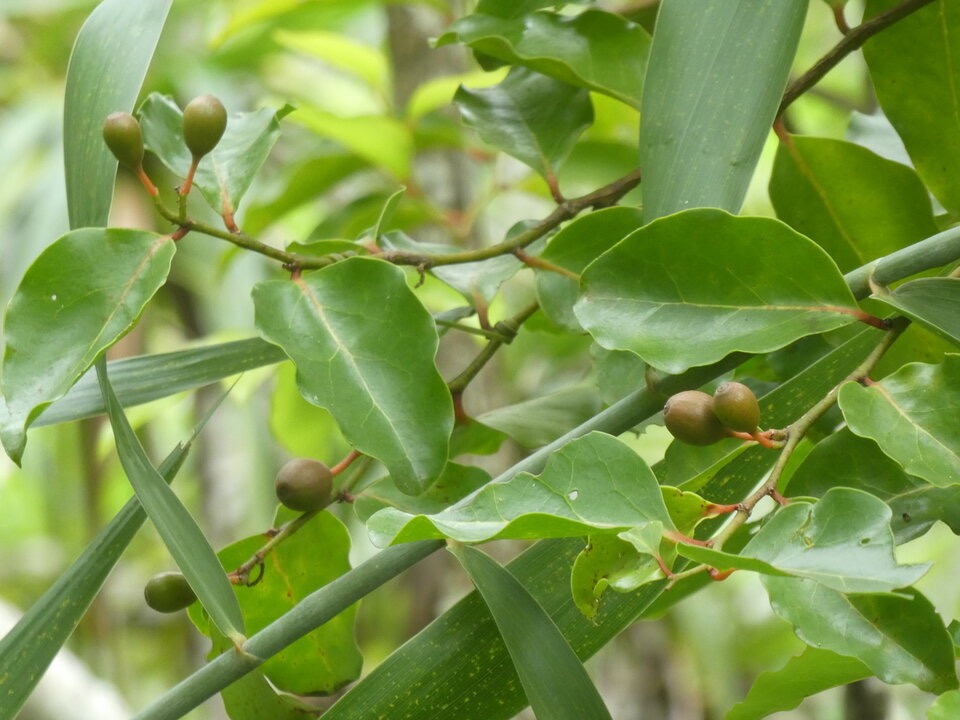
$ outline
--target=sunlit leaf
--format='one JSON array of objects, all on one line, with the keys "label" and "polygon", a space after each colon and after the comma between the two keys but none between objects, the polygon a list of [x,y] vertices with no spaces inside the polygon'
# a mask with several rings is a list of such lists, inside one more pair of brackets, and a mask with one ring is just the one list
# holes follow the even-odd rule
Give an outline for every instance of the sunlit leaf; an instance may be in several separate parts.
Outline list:
[{"label": "sunlit leaf", "polygon": [[927,711],[926,716],[927,720],[952,720],[960,715],[960,691],[956,690],[951,690],[939,696]]},{"label": "sunlit leaf", "polygon": [[346,439],[357,449],[384,462],[401,491],[417,495],[438,477],[446,462],[453,421],[452,400],[434,362],[438,339],[434,322],[408,286],[402,270],[377,259],[351,258],[295,279],[263,282],[253,289],[257,327],[266,339],[281,346],[297,367],[297,382],[305,399],[329,410],[337,421]]},{"label": "sunlit leaf", "polygon": [[505,568],[481,551],[468,546],[458,546],[452,550],[467,571],[487,605],[513,661],[530,705],[537,717],[555,720],[609,720],[610,715],[584,667],[552,619],[516,578]]},{"label": "sunlit leaf", "polygon": [[4,322],[3,392],[11,419],[4,427],[3,444],[9,455],[18,462],[24,449],[26,429],[46,406],[64,394],[104,351],[132,328],[150,299],[166,280],[176,248],[169,237],[136,230],[87,228],[69,232],[46,249],[28,269],[7,309]]},{"label": "sunlit leaf", "polygon": [[[225,196],[229,201],[231,211],[236,209],[280,135],[279,119],[291,109],[278,111],[265,108],[254,112],[229,114],[226,129],[222,138],[215,148],[202,159],[195,175],[194,182],[211,208],[219,213],[223,211]],[[153,92],[144,102],[138,111],[147,149],[155,153],[174,174],[184,178],[192,162],[192,156],[184,142],[182,132],[182,111],[170,97]]]},{"label": "sunlit leaf", "polygon": [[856,434],[874,440],[886,454],[899,463],[907,473],[921,478],[937,486],[947,486],[960,483],[960,423],[955,422],[960,413],[960,355],[950,355],[939,365],[915,363],[907,365],[895,373],[868,387],[855,383],[847,383],[840,389],[839,402],[850,429]]},{"label": "sunlit leaf", "polygon": [[734,216],[716,209],[697,209],[664,218],[635,231],[587,267],[581,277],[582,295],[574,310],[583,327],[605,348],[633,351],[650,364],[671,373],[714,362],[735,351],[766,352],[783,347],[800,337],[837,328],[852,322],[853,317],[840,311],[855,307],[855,301],[833,262],[822,249],[784,224],[768,218]]},{"label": "sunlit leaf", "polygon": [[[571,589],[574,602],[586,618],[593,619],[600,611],[602,595],[609,588],[624,591],[633,590],[649,582],[665,578],[653,555],[639,552],[633,544],[615,535],[599,534],[589,536],[586,546],[577,557],[571,570]],[[653,524],[644,527],[656,532],[659,538],[661,529]]]}]

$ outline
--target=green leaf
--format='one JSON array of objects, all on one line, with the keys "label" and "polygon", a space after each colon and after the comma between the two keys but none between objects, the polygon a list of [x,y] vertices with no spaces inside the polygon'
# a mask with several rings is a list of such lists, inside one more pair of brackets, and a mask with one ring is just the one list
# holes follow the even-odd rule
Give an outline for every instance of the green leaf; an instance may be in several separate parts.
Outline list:
[{"label": "green leaf", "polygon": [[148,458],[144,449],[129,423],[107,377],[105,362],[101,359],[97,369],[108,415],[114,432],[118,454],[124,471],[145,511],[150,518],[178,566],[203,605],[222,632],[235,641],[243,637],[243,617],[229,581],[213,550],[193,518]]},{"label": "green leaf", "polygon": [[490,474],[478,467],[448,462],[443,472],[436,482],[419,495],[413,496],[400,492],[388,477],[376,481],[355,496],[353,507],[359,518],[365,522],[376,512],[387,507],[392,507],[409,514],[427,514],[438,513],[469,494],[478,490],[490,481]]},{"label": "green leaf", "polygon": [[437,40],[437,46],[459,41],[477,51],[511,64],[522,66],[569,84],[609,95],[639,109],[651,39],[642,27],[616,14],[589,9],[579,14],[566,16],[551,12],[537,12],[521,17],[504,18],[477,13],[462,18],[456,22]]},{"label": "green leaf", "polygon": [[[54,583],[25,613],[15,626],[0,639],[0,716],[6,720],[15,717],[57,654],[64,645],[99,592],[109,574],[147,517],[138,500],[130,499]],[[177,446],[161,464],[158,470],[165,482],[171,482],[183,463],[199,428],[188,441]]]},{"label": "green leaf", "polygon": [[556,4],[553,0],[479,0],[476,7],[476,12],[492,16],[506,18],[513,18],[529,14],[538,9],[552,6]]},{"label": "green leaf", "polygon": [[648,221],[691,207],[711,206],[737,213],[741,205],[785,87],[807,10],[807,0],[769,0],[760,4],[752,0],[729,0],[717,3],[698,3],[681,0],[666,0],[660,6],[644,88],[640,142],[640,165],[643,169],[644,213]]},{"label": "green leaf", "polygon": [[863,491],[841,487],[831,488],[816,504],[793,503],[778,510],[741,552],[743,556],[762,560],[789,574],[810,579],[843,593],[891,592],[914,583],[929,569],[930,564],[916,565],[899,565],[895,559],[893,534],[890,528],[891,510],[883,501]]},{"label": "green leaf", "polygon": [[670,528],[671,522],[655,478],[642,460],[619,440],[601,433],[593,433],[572,441],[551,456],[540,476],[522,472],[506,482],[492,483],[448,509],[433,515],[413,515],[389,508],[375,514],[368,522],[368,531],[378,545],[430,538],[447,537],[463,542],[480,542],[496,538],[539,538],[583,535],[598,531],[617,532],[658,520]]},{"label": "green leaf", "polygon": [[471,578],[490,610],[513,662],[533,712],[540,720],[609,720],[610,715],[579,659],[548,614],[509,571],[481,551],[467,546],[460,546],[452,549]]},{"label": "green leaf", "polygon": [[938,278],[922,278],[904,283],[892,291],[878,288],[874,290],[873,297],[893,307],[933,332],[956,345],[960,345],[960,278],[952,277],[940,277]]},{"label": "green leaf", "polygon": [[26,429],[47,405],[63,395],[106,349],[131,329],[149,300],[165,282],[176,247],[170,237],[134,230],[88,228],[69,232],[44,250],[28,269],[6,311],[4,333],[6,345],[3,358],[2,383],[10,420],[4,423],[3,445],[12,459],[19,462],[24,449]]},{"label": "green leaf", "polygon": [[[571,589],[574,602],[586,618],[594,619],[600,610],[602,595],[608,587],[625,592],[633,590],[647,583],[665,579],[652,553],[639,553],[634,544],[614,535],[600,534],[589,536],[587,544],[577,557],[573,565],[571,575]],[[662,528],[659,523],[651,523],[640,528],[655,533],[659,539]]]},{"label": "green leaf", "polygon": [[855,435],[846,427],[819,442],[792,475],[788,487],[791,495],[820,497],[833,487],[840,486],[858,488],[869,492],[889,505],[892,512],[891,525],[898,545],[924,534],[937,520],[944,521],[955,533],[960,534],[960,485],[939,488],[905,473],[901,466],[882,452],[875,442]]},{"label": "green leaf", "polygon": [[928,193],[913,170],[899,163],[885,159],[860,146],[834,139],[803,137],[792,137],[778,147],[769,189],[771,200],[779,218],[799,232],[814,240],[830,254],[842,272],[846,272],[937,233]]},{"label": "green leaf", "polygon": [[478,416],[476,420],[486,426],[505,433],[523,447],[534,448],[545,445],[595,415],[600,409],[600,402],[595,390],[587,386],[579,385],[542,395],[522,402],[488,411]]},{"label": "green leaf", "polygon": [[66,173],[67,202],[71,228],[106,225],[112,201],[117,162],[103,141],[101,131],[104,120],[111,112],[132,110],[173,0],[147,0],[132,3],[127,0],[104,0],[89,16],[78,34],[69,62],[64,100],[64,158]]},{"label": "green leaf", "polygon": [[[579,274],[591,262],[636,229],[642,226],[642,212],[638,208],[617,206],[596,211],[582,216],[570,222],[554,235],[540,256],[544,260]],[[542,310],[552,321],[573,332],[581,332],[582,329],[573,312],[573,306],[579,294],[579,286],[576,280],[554,272],[537,272],[537,290]]]},{"label": "green leaf", "polygon": [[899,463],[907,473],[921,478],[937,486],[947,486],[960,483],[960,425],[955,421],[960,414],[960,355],[948,355],[940,365],[913,363],[867,388],[857,383],[847,383],[841,388],[838,400],[849,427],[857,435],[874,440],[886,454]]},{"label": "green leaf", "polygon": [[389,69],[383,53],[371,45],[354,40],[343,33],[317,30],[299,31],[278,30],[273,36],[281,47],[313,57],[338,70],[355,76],[382,95],[389,94]]},{"label": "green leaf", "polygon": [[[272,434],[278,443],[294,457],[312,457],[329,459],[342,457],[352,449],[342,436],[335,420],[327,410],[307,402],[300,393],[296,381],[296,367],[290,362],[284,362],[277,370],[276,381],[271,398],[269,423]],[[276,350],[282,354],[280,348],[270,345]]]},{"label": "green leaf", "polygon": [[[251,586],[234,586],[235,591],[250,636],[260,631],[292,608],[305,597],[349,570],[350,537],[346,527],[329,512],[320,512],[265,557],[262,579]],[[363,660],[353,634],[358,606],[355,605],[268,659],[259,669],[280,690],[298,695],[330,694],[359,676]],[[217,553],[220,563],[227,568],[239,567],[262,548],[265,542],[264,534],[257,534],[231,544]],[[189,616],[200,631],[209,636],[212,632],[206,617],[199,608],[191,607]],[[275,522],[277,528],[298,515],[281,507]]]},{"label": "green leaf", "polygon": [[438,338],[433,320],[407,285],[403,271],[382,261],[365,258],[351,258],[292,280],[262,282],[253,289],[257,326],[264,338],[281,346],[297,366],[297,382],[305,399],[329,410],[337,421],[346,439],[358,450],[383,461],[400,490],[415,495],[430,485],[440,474],[446,462],[453,421],[452,400],[434,362]]},{"label": "green leaf", "polygon": [[467,124],[474,127],[485,142],[516,158],[536,171],[550,183],[556,181],[556,172],[570,152],[577,138],[593,122],[593,111],[588,92],[529,70],[518,68],[512,70],[499,85],[489,88],[474,90],[461,87],[456,94],[454,100]]},{"label": "green leaf", "polygon": [[[232,210],[236,209],[280,135],[279,119],[291,110],[288,106],[279,112],[265,108],[254,112],[229,115],[224,135],[216,147],[200,161],[194,181],[208,204],[218,213],[222,213],[226,196]],[[153,92],[144,102],[138,111],[146,145],[175,175],[185,177],[193,157],[184,142],[182,134],[182,111],[170,97]]]},{"label": "green leaf", "polygon": [[[248,339],[165,353],[125,358],[108,362],[109,377],[122,406],[126,408],[215,383],[240,373],[280,362],[287,358],[281,349],[258,338]],[[51,425],[96,416],[106,411],[95,372],[87,372],[64,396],[45,409],[32,425],[37,426]]]},{"label": "green leaf", "polygon": [[960,715],[960,691],[956,690],[950,690],[939,697],[927,711],[926,716],[927,720],[952,720]]},{"label": "green leaf", "polygon": [[[955,3],[940,0],[914,12],[869,39],[862,49],[877,97],[884,112],[901,137],[920,176],[940,202],[953,213],[960,213],[960,186],[953,169],[960,163],[960,97],[956,91],[960,81],[960,55],[956,51],[960,38],[960,10]],[[864,15],[868,19],[899,4],[897,0],[868,0]]]},{"label": "green leaf", "polygon": [[738,217],[716,209],[695,209],[660,219],[634,232],[587,267],[581,276],[582,296],[573,309],[585,329],[605,348],[632,351],[654,366],[671,373],[714,362],[735,351],[761,353],[781,348],[801,337],[834,329],[854,321],[852,316],[839,311],[857,306],[835,265],[822,249],[777,220],[755,217]]},{"label": "green leaf", "polygon": [[809,645],[859,659],[880,679],[890,684],[911,683],[923,690],[938,693],[957,687],[952,641],[934,607],[923,595],[911,588],[902,591],[908,596],[879,594],[843,594],[808,579],[762,576],[775,613],[794,625],[797,635]]},{"label": "green leaf", "polygon": [[794,709],[807,697],[823,691],[869,677],[873,674],[862,662],[853,657],[840,655],[829,650],[808,647],[799,655],[793,657],[779,670],[762,672],[752,686],[746,698],[727,713],[724,720],[760,720],[778,712]]}]

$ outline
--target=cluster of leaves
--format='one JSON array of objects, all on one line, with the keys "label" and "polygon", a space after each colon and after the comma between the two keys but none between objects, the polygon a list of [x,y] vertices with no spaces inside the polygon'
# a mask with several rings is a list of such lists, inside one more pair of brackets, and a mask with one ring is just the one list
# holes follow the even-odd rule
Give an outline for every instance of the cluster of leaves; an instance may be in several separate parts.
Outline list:
[{"label": "cluster of leaves", "polygon": [[[954,630],[913,586],[929,566],[898,564],[894,548],[942,521],[959,531],[953,507],[960,475],[960,325],[960,251],[957,119],[915,80],[950,89],[960,74],[948,50],[960,35],[960,15],[920,2],[868,1],[864,53],[884,116],[854,123],[847,140],[793,136],[782,100],[807,8],[806,2],[661,3],[653,33],[622,15],[585,6],[560,14],[550,2],[483,0],[436,41],[470,47],[484,71],[484,87],[447,78],[409,100],[404,124],[384,117],[343,119],[308,103],[288,118],[340,148],[291,172],[289,192],[233,218],[291,108],[231,115],[222,141],[200,164],[193,182],[225,230],[155,200],[172,233],[105,228],[115,168],[99,137],[105,115],[132,107],[171,2],[104,0],[80,33],[67,86],[66,158],[72,231],[52,243],[27,271],[5,315],[0,437],[9,456],[20,461],[30,426],[107,413],[120,459],[137,496],[0,645],[1,705],[15,712],[77,622],[139,524],[149,516],[200,601],[190,617],[214,641],[210,664],[141,713],[143,718],[174,718],[221,690],[232,717],[300,717],[308,710],[287,695],[329,695],[359,677],[361,661],[351,631],[358,598],[448,542],[479,590],[386,660],[327,711],[330,718],[442,713],[459,717],[509,717],[528,702],[541,718],[610,717],[580,663],[652,606],[736,571],[759,574],[775,611],[809,647],[780,671],[765,674],[728,718],[754,718],[794,706],[810,693],[870,676],[940,694],[929,717],[947,717],[958,704]],[[359,463],[337,465],[339,498],[349,499],[382,553],[360,567],[348,568],[349,534],[329,511],[277,516],[277,543],[247,537],[217,553],[169,486],[193,438],[155,468],[130,426],[123,408],[281,361],[291,361],[301,397],[326,411]],[[103,353],[132,328],[168,277],[178,247],[203,233],[275,260],[277,276],[251,288],[259,339],[107,364]],[[640,387],[568,423],[569,402],[548,397],[473,419],[462,398],[479,371],[538,311],[551,332],[591,338],[600,375],[629,374]],[[457,245],[458,221],[411,188],[416,150],[437,146],[509,154],[542,180],[525,180],[556,204],[542,220],[522,221],[478,250]],[[731,438],[704,448],[672,443],[652,468],[618,436],[655,417],[670,393],[707,384],[730,374],[760,390],[763,422],[785,440],[774,450]],[[330,221],[281,250],[252,237],[274,219],[351,174],[373,168],[385,177],[384,193],[350,209],[357,233]],[[632,162],[579,197],[566,197],[566,170],[595,148],[599,113],[638,118],[643,203],[618,205],[640,182]],[[137,110],[148,150],[182,178],[193,160],[180,135],[181,111],[171,99],[151,93]],[[779,141],[769,190],[777,218],[738,216],[769,128],[776,123]],[[531,438],[530,425],[541,428],[538,450],[494,479],[462,458],[495,451],[507,436]],[[435,363],[442,336],[456,331],[479,335],[484,345],[460,375],[445,380]],[[534,272],[528,306],[494,324],[489,317],[501,287]],[[505,569],[471,545],[501,537],[541,541]],[[337,47],[335,54],[373,83],[381,76],[369,49]],[[281,44],[330,59],[330,37],[284,32]],[[419,286],[428,279],[457,301],[429,310]],[[416,240],[417,229],[429,225],[453,238],[449,244]],[[878,139],[905,145],[910,162],[884,157]],[[759,519],[755,506],[768,495],[783,505]],[[473,137],[443,113],[451,101]]]}]

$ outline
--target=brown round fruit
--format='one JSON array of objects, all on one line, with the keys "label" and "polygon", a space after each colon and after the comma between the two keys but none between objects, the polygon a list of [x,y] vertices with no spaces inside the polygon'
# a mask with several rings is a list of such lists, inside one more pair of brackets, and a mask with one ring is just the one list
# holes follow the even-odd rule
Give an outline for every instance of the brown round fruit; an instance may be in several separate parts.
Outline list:
[{"label": "brown round fruit", "polygon": [[749,387],[738,382],[723,382],[714,393],[714,412],[725,427],[731,430],[748,433],[752,433],[757,429],[760,419],[760,409],[756,396]]},{"label": "brown round fruit", "polygon": [[184,109],[183,114],[183,134],[186,145],[195,158],[200,158],[213,150],[223,136],[227,122],[227,113],[221,101],[213,95],[202,95],[190,101]]},{"label": "brown round fruit", "polygon": [[700,391],[690,390],[677,393],[668,399],[663,412],[665,424],[669,432],[680,441],[693,445],[710,445],[726,437],[726,430],[713,411],[714,402],[712,396]]},{"label": "brown round fruit", "polygon": [[120,163],[134,169],[140,167],[144,154],[144,144],[140,125],[134,116],[125,112],[114,112],[107,117],[102,128],[102,133],[105,143]]},{"label": "brown round fruit", "polygon": [[277,475],[275,488],[277,496],[281,503],[290,509],[302,512],[308,512],[321,509],[330,504],[332,497],[333,476],[327,465],[312,459],[298,458],[289,461],[282,467]]},{"label": "brown round fruit", "polygon": [[164,572],[156,575],[148,581],[144,589],[144,596],[147,605],[158,612],[171,613],[184,609],[196,601],[196,596],[183,575],[178,572]]}]

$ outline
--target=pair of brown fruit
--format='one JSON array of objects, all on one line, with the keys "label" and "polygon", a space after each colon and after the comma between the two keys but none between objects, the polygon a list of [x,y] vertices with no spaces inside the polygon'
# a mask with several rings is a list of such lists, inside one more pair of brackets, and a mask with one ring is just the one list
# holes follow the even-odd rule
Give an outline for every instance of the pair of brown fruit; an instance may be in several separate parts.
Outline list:
[{"label": "pair of brown fruit", "polygon": [[[277,474],[275,488],[277,498],[287,507],[298,512],[312,512],[326,507],[333,500],[333,474],[327,466],[319,461],[305,458],[296,458],[286,463]],[[184,609],[197,600],[196,595],[182,573],[172,571],[158,574],[149,580],[144,589],[144,596],[147,605],[158,612],[171,613]]]},{"label": "pair of brown fruit", "polygon": [[[688,444],[702,446],[712,444],[735,433],[754,435],[757,431],[760,418],[760,410],[756,395],[745,385],[733,381],[722,383],[712,396],[699,390],[690,390],[677,393],[668,399],[663,412],[665,424],[669,432],[677,439]],[[739,438],[743,435],[732,435]]]}]

